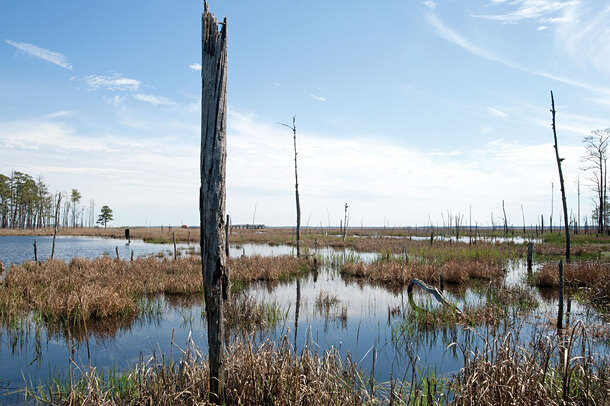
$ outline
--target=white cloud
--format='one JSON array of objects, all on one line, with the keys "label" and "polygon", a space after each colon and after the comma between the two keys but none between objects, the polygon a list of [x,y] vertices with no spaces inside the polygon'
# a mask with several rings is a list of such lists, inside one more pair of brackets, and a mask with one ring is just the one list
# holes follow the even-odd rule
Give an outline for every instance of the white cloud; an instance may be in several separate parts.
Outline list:
[{"label": "white cloud", "polygon": [[6,39],[5,42],[26,53],[35,57],[39,58],[57,65],[63,68],[70,70],[72,69],[72,65],[68,61],[66,57],[62,54],[38,47],[32,44],[20,42],[16,42],[11,40]]},{"label": "white cloud", "polygon": [[178,104],[174,101],[162,96],[158,96],[147,94],[134,94],[132,97],[137,100],[153,104],[156,105],[173,106]]},{"label": "white cloud", "polygon": [[423,1],[423,4],[427,7],[432,10],[432,9],[436,8],[437,4],[435,1],[429,0],[425,0],[427,1]]},{"label": "white cloud", "polygon": [[506,117],[509,115],[506,113],[496,108],[491,107],[487,107],[486,109],[488,113],[496,117]]},{"label": "white cloud", "polygon": [[189,65],[189,68],[194,71],[201,71],[202,69],[202,68],[201,64],[197,63],[194,63]]},{"label": "white cloud", "polygon": [[137,91],[141,85],[141,81],[134,79],[125,77],[118,73],[111,75],[88,75],[84,80],[91,89],[96,90],[100,88],[105,88],[109,90],[128,91]]},{"label": "white cloud", "polygon": [[[531,213],[531,222],[547,209],[547,185],[557,177],[552,144],[519,144],[498,139],[478,147],[459,150],[440,150],[430,151],[386,141],[378,135],[335,138],[301,131],[297,136],[299,167],[299,181],[302,211],[312,213],[312,224],[327,223],[326,205],[330,206],[332,220],[340,218],[339,210],[346,201],[350,202],[353,218],[364,218],[364,224],[382,224],[384,215],[400,224],[423,224],[429,213],[434,218],[446,210],[467,212],[469,205],[475,202],[478,211],[485,214],[478,221],[487,221],[490,211],[501,210],[501,200],[505,199],[509,217],[521,219],[520,204],[526,202],[526,216]],[[236,221],[246,221],[254,203],[258,201],[257,218],[268,224],[291,224],[294,216],[294,158],[290,134],[277,125],[263,123],[253,117],[230,111],[229,115],[227,172],[228,180],[228,207]],[[566,158],[564,169],[566,179],[576,178],[582,147],[560,147],[561,156]],[[481,132],[491,135],[491,127],[485,127]],[[406,202],[408,211],[401,205],[395,202]],[[574,197],[574,190],[568,190],[569,196]]]},{"label": "white cloud", "polygon": [[489,135],[493,130],[492,127],[485,127],[481,129],[481,133],[485,135]]},{"label": "white cloud", "polygon": [[550,27],[546,26],[542,25],[543,26],[538,26],[537,29],[539,31],[543,31],[548,29]]},{"label": "white cloud", "polygon": [[310,97],[315,100],[318,101],[322,102],[326,102],[327,100],[327,98],[326,97],[318,96],[311,94]]},{"label": "white cloud", "polygon": [[103,99],[106,103],[117,106],[121,104],[125,97],[126,96],[113,95],[115,96],[109,97],[104,96]]}]

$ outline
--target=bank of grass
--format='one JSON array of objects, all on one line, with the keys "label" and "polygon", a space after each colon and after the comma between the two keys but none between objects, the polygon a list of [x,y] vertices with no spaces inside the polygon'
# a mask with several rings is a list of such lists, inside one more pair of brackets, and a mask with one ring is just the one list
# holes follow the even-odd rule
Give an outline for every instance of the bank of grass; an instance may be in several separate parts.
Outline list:
[{"label": "bank of grass", "polygon": [[[606,295],[610,294],[610,263],[606,263],[598,261],[588,261],[586,262],[579,262],[568,264],[564,264],[564,280],[567,285],[578,286],[596,287],[603,291],[605,291]],[[542,287],[557,287],[559,284],[558,262],[546,262],[533,276],[533,281],[535,285]]]},{"label": "bank of grass", "polygon": [[[21,317],[31,311],[39,313],[45,321],[66,322],[76,325],[84,321],[112,318],[132,318],[136,315],[147,312],[147,304],[151,302],[143,299],[146,295],[165,294],[196,294],[202,292],[201,262],[198,257],[179,257],[175,260],[166,257],[160,258],[152,257],[138,258],[133,261],[119,260],[106,256],[93,259],[73,259],[68,262],[52,258],[39,264],[29,261],[19,266],[13,265],[6,272],[6,277],[0,285],[0,319],[6,321]],[[227,263],[231,270],[231,278],[238,286],[244,286],[253,281],[279,281],[303,274],[309,270],[307,260],[293,257],[259,257],[230,258]]]},{"label": "bank of grass", "polygon": [[[306,347],[296,355],[286,337],[277,345],[266,343],[257,346],[248,340],[238,340],[228,348],[226,362],[226,404],[359,405],[393,404],[400,405],[424,405],[441,404],[464,405],[498,405],[519,404],[552,405],[579,404],[606,405],[610,391],[610,361],[607,354],[595,354],[591,349],[589,335],[581,323],[559,336],[538,334],[525,343],[520,341],[516,333],[478,335],[479,340],[467,340],[461,344],[455,343],[449,346],[463,356],[464,366],[453,376],[439,377],[432,371],[418,372],[417,359],[412,360],[413,376],[407,381],[375,382],[348,357],[343,360],[334,349],[321,353],[313,352]],[[23,393],[27,400],[53,404],[125,405],[132,404],[207,404],[209,395],[207,362],[190,343],[178,350],[182,354],[178,361],[159,354],[134,366],[131,370],[103,372],[95,368],[82,368],[81,373],[67,376],[40,387],[28,386]]]},{"label": "bank of grass", "polygon": [[441,272],[446,283],[462,284],[472,279],[492,280],[500,278],[504,273],[501,264],[493,262],[473,260],[453,260],[439,264],[416,262],[409,262],[406,266],[398,261],[378,261],[368,264],[361,262],[347,262],[342,265],[341,272],[342,276],[360,278],[375,283],[391,286],[395,286],[408,283],[411,279],[416,278],[426,282],[435,284],[439,282]]}]

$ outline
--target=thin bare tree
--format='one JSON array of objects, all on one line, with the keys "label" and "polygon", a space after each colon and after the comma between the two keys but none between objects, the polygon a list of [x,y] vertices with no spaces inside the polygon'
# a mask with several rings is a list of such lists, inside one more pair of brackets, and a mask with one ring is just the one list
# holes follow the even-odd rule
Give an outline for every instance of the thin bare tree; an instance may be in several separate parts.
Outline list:
[{"label": "thin bare tree", "polygon": [[557,137],[556,130],[556,121],[555,119],[556,113],[554,105],[554,100],[553,93],[551,90],[551,100],[552,106],[551,110],[552,116],[552,127],[554,139],[554,145],[556,160],[558,168],[560,182],[560,186],[562,197],[563,215],[566,239],[566,263],[570,264],[570,238],[568,216],[566,196],[565,190],[564,181],[562,170],[561,163],[564,159],[559,157]]},{"label": "thin bare tree", "polygon": [[289,128],[293,131],[294,147],[295,178],[295,186],[296,208],[296,213],[297,217],[296,222],[296,235],[297,253],[297,257],[301,256],[300,255],[300,223],[301,213],[298,186],[297,158],[296,132],[296,116],[292,116],[292,126],[284,123],[278,123],[281,125],[285,126]]}]

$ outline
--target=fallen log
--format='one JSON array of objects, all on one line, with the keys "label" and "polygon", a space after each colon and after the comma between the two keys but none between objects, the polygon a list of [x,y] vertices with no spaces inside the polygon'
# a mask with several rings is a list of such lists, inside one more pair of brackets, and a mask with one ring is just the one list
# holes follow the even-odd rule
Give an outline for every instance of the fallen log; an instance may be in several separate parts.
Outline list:
[{"label": "fallen log", "polygon": [[457,306],[447,300],[444,295],[439,289],[428,284],[419,279],[415,278],[410,280],[407,289],[408,294],[411,305],[417,307],[412,299],[412,290],[414,285],[416,285],[426,292],[434,296],[440,303],[456,312],[457,315],[466,319],[468,319]]}]

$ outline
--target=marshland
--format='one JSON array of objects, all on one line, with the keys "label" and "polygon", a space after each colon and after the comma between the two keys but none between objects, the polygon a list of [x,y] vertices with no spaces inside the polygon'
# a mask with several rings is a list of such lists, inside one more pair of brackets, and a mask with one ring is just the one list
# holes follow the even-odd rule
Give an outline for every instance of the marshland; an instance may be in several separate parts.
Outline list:
[{"label": "marshland", "polygon": [[0,276],[0,404],[171,405],[227,404],[250,405],[610,405],[610,205],[608,201],[607,166],[610,137],[608,73],[610,7],[604,1],[528,0],[341,2],[142,2],[64,2],[6,2],[0,6],[0,24],[5,39],[0,44]]},{"label": "marshland", "polygon": [[[261,230],[232,229],[229,234],[230,297],[225,307],[228,403],[368,404],[380,402],[397,404],[499,402],[604,404],[610,390],[609,264],[606,259],[610,238],[593,234],[578,235],[573,262],[565,267],[564,327],[557,330],[557,269],[562,243],[558,233],[520,235],[516,243],[509,237],[495,242],[490,229],[468,237],[468,242],[450,240],[448,230],[437,229],[431,241],[431,230],[399,229],[348,229],[346,238],[334,229],[302,229],[301,256],[297,258],[293,229],[266,228]],[[35,263],[31,240],[36,237],[40,251],[48,229],[36,233],[8,231],[1,236],[3,250],[20,252],[21,257],[4,265],[0,295],[3,399],[10,401],[108,403],[195,403],[207,400],[207,334],[202,287],[198,228],[131,228],[129,243],[124,237],[124,229],[64,229],[57,240],[57,256],[52,260],[40,252]],[[443,294],[450,307],[408,281],[416,278],[438,289],[443,274]],[[528,241],[533,241],[533,266],[527,267]]]}]

